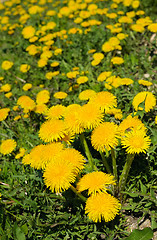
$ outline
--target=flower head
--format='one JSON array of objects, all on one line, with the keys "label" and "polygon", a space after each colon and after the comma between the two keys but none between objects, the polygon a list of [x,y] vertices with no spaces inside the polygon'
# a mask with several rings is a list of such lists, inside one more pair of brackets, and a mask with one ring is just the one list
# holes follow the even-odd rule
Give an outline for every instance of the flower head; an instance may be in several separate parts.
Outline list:
[{"label": "flower head", "polygon": [[105,220],[107,222],[113,220],[118,213],[121,207],[121,205],[118,200],[114,197],[107,193],[98,193],[95,195],[91,195],[87,200],[85,209],[85,213],[88,214],[89,219],[93,220],[95,222],[100,222],[103,220]]},{"label": "flower head", "polygon": [[146,153],[146,150],[150,147],[151,141],[150,137],[148,135],[147,137],[145,133],[142,129],[138,129],[127,133],[121,140],[121,145],[122,143],[123,148],[126,148],[126,151],[130,154],[138,153],[136,154],[138,154],[142,152]]},{"label": "flower head", "polygon": [[50,98],[50,94],[48,90],[43,90],[39,92],[36,97],[36,102],[39,104],[43,104],[48,103],[48,102]]},{"label": "flower head", "polygon": [[23,108],[25,113],[26,113],[33,110],[35,107],[35,102],[28,96],[24,95],[24,96],[19,97],[17,102],[17,106],[18,105],[22,106],[20,107]]},{"label": "flower head", "polygon": [[112,148],[113,148],[118,145],[118,139],[120,136],[118,128],[118,126],[112,122],[105,122],[101,124],[98,127],[93,130],[91,137],[91,141],[92,145],[97,151],[102,151],[103,153],[106,149],[109,150]]},{"label": "flower head", "polygon": [[89,103],[96,105],[102,109],[104,110],[109,108],[116,107],[117,105],[117,100],[115,96],[111,93],[107,91],[101,91],[103,92],[98,92],[97,94],[90,98]]},{"label": "flower head", "polygon": [[67,190],[75,180],[76,176],[76,172],[75,174],[74,170],[75,169],[72,163],[69,162],[71,161],[66,161],[63,159],[56,160],[50,162],[46,167],[43,175],[44,179],[44,181],[47,187],[50,187],[51,191],[54,192],[61,192]]},{"label": "flower head", "polygon": [[145,108],[145,112],[149,112],[156,104],[156,99],[154,95],[153,96],[152,92],[145,91],[143,92],[139,92],[134,98],[132,104],[134,108],[136,111],[141,110],[143,110],[138,106],[143,102],[144,102]]},{"label": "flower head", "polygon": [[103,110],[102,110],[96,105],[94,105],[89,103],[84,105],[79,109],[79,111],[77,117],[79,123],[83,128],[92,129],[98,126],[103,120],[104,115],[103,114]]},{"label": "flower head", "polygon": [[52,119],[50,120],[49,120],[43,123],[40,128],[39,133],[39,137],[45,142],[50,142],[57,141],[64,137],[64,136],[67,132],[66,130],[66,126],[64,122],[64,121],[56,119]]},{"label": "flower head", "polygon": [[1,64],[2,69],[7,70],[8,70],[13,66],[13,62],[6,60],[2,62],[2,66]]},{"label": "flower head", "polygon": [[63,99],[67,97],[67,93],[63,92],[59,91],[61,92],[56,92],[53,96],[57,99]]},{"label": "flower head", "polygon": [[57,119],[62,118],[62,117],[64,114],[66,107],[62,105],[57,104],[57,105],[50,107],[46,114],[46,118],[49,119]]},{"label": "flower head", "polygon": [[16,143],[13,139],[9,139],[5,140],[2,140],[2,142],[0,146],[0,153],[2,153],[4,155],[9,154],[15,149],[17,144]]},{"label": "flower head", "polygon": [[28,39],[34,36],[35,32],[35,28],[31,26],[26,26],[24,29],[23,27],[22,34],[25,39]]},{"label": "flower head", "polygon": [[95,91],[91,89],[88,89],[83,91],[79,94],[79,99],[82,100],[88,100],[89,99],[97,93]]},{"label": "flower head", "polygon": [[77,188],[79,192],[81,192],[88,189],[88,195],[93,194],[100,193],[101,191],[106,192],[108,185],[112,184],[115,185],[115,183],[114,176],[107,174],[103,172],[98,172],[92,172],[85,175],[81,178],[77,185]]},{"label": "flower head", "polygon": [[0,121],[2,121],[6,119],[9,113],[10,109],[8,108],[4,108],[0,109]]}]

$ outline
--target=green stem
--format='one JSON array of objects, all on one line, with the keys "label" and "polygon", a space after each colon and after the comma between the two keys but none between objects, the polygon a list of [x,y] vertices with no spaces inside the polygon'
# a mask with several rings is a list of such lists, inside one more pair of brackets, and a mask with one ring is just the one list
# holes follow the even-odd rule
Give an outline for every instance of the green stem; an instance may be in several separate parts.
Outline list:
[{"label": "green stem", "polygon": [[76,188],[71,185],[70,187],[73,192],[79,197],[80,197],[81,200],[85,202],[86,202],[87,198],[86,200],[86,196],[85,198],[81,193],[78,192]]},{"label": "green stem", "polygon": [[104,152],[99,151],[102,159],[103,164],[105,167],[108,173],[111,173],[111,170],[105,157],[103,153]]},{"label": "green stem", "polygon": [[123,168],[122,173],[120,177],[119,184],[119,188],[120,192],[124,190],[125,188],[126,183],[127,179],[132,163],[134,159],[135,154],[128,154],[126,160],[126,162]]},{"label": "green stem", "polygon": [[111,148],[111,155],[112,159],[113,173],[114,177],[116,181],[118,180],[117,169],[116,161],[115,152],[113,148]]},{"label": "green stem", "polygon": [[86,141],[84,134],[83,133],[80,135],[80,139],[84,148],[86,156],[87,156],[89,163],[90,166],[92,170],[95,168],[97,169],[94,165],[92,156],[89,150],[89,148]]}]

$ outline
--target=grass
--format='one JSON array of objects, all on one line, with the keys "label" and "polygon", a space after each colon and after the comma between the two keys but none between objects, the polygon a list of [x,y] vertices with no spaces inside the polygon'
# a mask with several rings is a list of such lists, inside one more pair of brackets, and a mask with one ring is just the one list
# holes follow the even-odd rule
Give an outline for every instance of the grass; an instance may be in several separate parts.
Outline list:
[{"label": "grass", "polygon": [[[19,240],[50,239],[108,239],[129,239],[130,232],[126,221],[128,216],[138,218],[138,227],[141,219],[149,219],[152,227],[144,230],[143,234],[146,240],[152,239],[152,235],[156,230],[157,226],[156,217],[156,180],[157,116],[157,108],[151,99],[146,105],[146,98],[139,102],[137,111],[133,103],[134,97],[141,92],[150,92],[155,100],[157,96],[156,83],[157,64],[156,47],[157,42],[156,35],[156,30],[150,31],[148,26],[156,22],[156,14],[155,1],[142,1],[137,9],[130,6],[125,6],[122,1],[115,6],[115,1],[78,1],[73,5],[73,1],[7,1],[0,5],[0,92],[0,109],[9,108],[9,113],[5,116],[0,111],[0,138],[1,142],[0,153],[0,239],[5,240],[15,239]],[[57,141],[62,142],[66,149],[72,148],[79,152],[86,161],[83,170],[80,169],[72,184],[73,188],[68,188],[60,193],[56,193],[50,190],[44,181],[43,174],[46,170],[37,167],[33,168],[32,164],[24,164],[24,155],[30,154],[37,145],[48,145],[49,140],[45,142],[43,138],[39,136],[39,132],[46,121],[47,112],[43,112],[45,108],[49,109],[53,106],[64,105],[67,110],[69,105],[76,104],[83,106],[87,105],[89,99],[83,100],[79,97],[82,92],[88,89],[95,91],[97,95],[101,92],[108,92],[117,99],[117,106],[109,112],[107,108],[102,109],[104,116],[102,122],[112,122],[119,129],[122,123],[130,115],[139,119],[141,124],[147,129],[142,139],[137,135],[137,140],[132,142],[133,146],[136,141],[138,145],[147,136],[150,140],[150,144],[137,152],[129,152],[122,144],[122,139],[119,135],[117,143],[109,143],[111,150],[107,145],[103,153],[99,152],[91,142],[91,137],[97,126],[91,127],[84,126],[84,135],[77,131],[71,132],[71,143],[62,140],[57,134]],[[115,187],[109,186],[107,193],[115,197],[121,204],[121,209],[112,221],[94,221],[85,213],[86,203],[82,200],[90,198],[85,190],[81,194],[77,190],[78,181],[87,174],[97,170],[108,174],[110,169],[116,180]],[[113,25],[116,29],[121,26],[121,32],[127,35],[117,45],[114,38],[112,51],[103,52],[102,45],[110,39],[117,36],[118,32],[114,32],[110,29]],[[15,149],[6,154],[2,150],[2,140],[13,139],[18,143]],[[130,27],[138,20],[149,22],[144,25],[144,30],[140,32],[134,30]],[[120,17],[131,13],[132,23],[125,22],[116,26]],[[35,30],[36,42],[33,38],[28,38],[31,30],[26,31],[26,35],[23,34],[23,29],[27,26],[32,26]],[[30,103],[18,104],[20,97],[27,95],[36,107],[31,108]],[[86,120],[90,124],[94,110],[95,102],[93,102],[91,116],[85,112],[82,122]],[[110,71],[113,78],[108,77],[102,81],[97,80],[101,73]],[[135,131],[127,122],[124,134],[125,138]],[[112,64],[111,59],[116,56],[120,57],[125,61],[121,64]],[[46,65],[41,68],[38,64],[43,52],[46,56]],[[79,76],[88,76],[88,81],[81,84],[77,80]],[[3,64],[5,60],[13,62],[13,67],[6,69]],[[68,97],[58,98],[53,95],[61,91],[66,93]],[[97,65],[93,64],[94,53],[102,53],[104,58],[100,61],[100,55],[96,55]],[[22,63],[31,67],[24,72],[20,70]],[[119,13],[115,19],[109,16],[104,8],[110,13]],[[77,116],[77,126],[80,131],[80,122],[81,111]],[[48,21],[56,24],[54,28],[46,28]],[[138,83],[142,79],[153,85],[148,86]],[[36,163],[41,154],[37,151],[34,157]],[[39,94],[42,90],[46,90],[46,94],[39,99]],[[21,148],[25,148],[25,154],[17,155]],[[71,126],[66,126],[66,130],[70,131],[73,121],[69,119]],[[106,129],[101,137],[108,134],[108,138],[111,133]],[[28,52],[26,48],[35,44],[32,51]],[[39,104],[44,103],[40,111],[36,111]],[[51,64],[57,61],[59,65],[52,68]],[[143,15],[137,15],[138,10],[145,11]],[[98,14],[93,10],[96,6],[99,8]],[[62,120],[66,121],[66,115],[62,114]],[[81,15],[83,24],[78,22]],[[121,83],[127,77],[126,84]],[[27,89],[27,83],[33,84]],[[137,231],[134,236],[139,239]],[[90,15],[85,19],[85,13]],[[87,20],[97,20],[92,23]],[[55,75],[48,77],[47,73]],[[99,108],[103,108],[103,101]],[[145,110],[148,105],[150,111]],[[49,153],[45,151],[43,157]],[[50,134],[54,131],[52,126]],[[56,180],[52,179],[51,185]],[[95,214],[100,210],[95,209]],[[37,52],[33,53],[37,46]],[[68,13],[70,6],[72,10]],[[74,108],[69,114],[74,112]],[[42,38],[46,36],[47,40]],[[107,137],[105,141],[109,141]]]}]

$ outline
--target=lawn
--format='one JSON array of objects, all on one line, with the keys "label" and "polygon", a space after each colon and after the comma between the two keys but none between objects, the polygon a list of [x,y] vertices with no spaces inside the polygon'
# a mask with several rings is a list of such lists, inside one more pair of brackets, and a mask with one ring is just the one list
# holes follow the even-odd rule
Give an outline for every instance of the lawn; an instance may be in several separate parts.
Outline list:
[{"label": "lawn", "polygon": [[136,0],[67,0],[63,1],[45,0],[12,0],[0,2],[0,177],[0,239],[5,240],[48,240],[52,239],[61,240],[95,240],[99,239],[114,240],[124,239],[129,240],[155,240],[157,236],[157,215],[156,211],[157,201],[157,107],[156,103],[157,95],[157,5],[156,1]]}]

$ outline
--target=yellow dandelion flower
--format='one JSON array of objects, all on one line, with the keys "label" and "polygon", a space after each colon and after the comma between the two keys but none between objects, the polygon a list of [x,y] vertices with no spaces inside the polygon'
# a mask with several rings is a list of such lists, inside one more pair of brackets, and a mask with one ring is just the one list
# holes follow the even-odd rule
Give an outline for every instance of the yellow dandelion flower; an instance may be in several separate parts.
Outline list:
[{"label": "yellow dandelion flower", "polygon": [[154,32],[156,33],[157,31],[157,23],[153,23],[149,25],[148,28],[149,31]]},{"label": "yellow dandelion flower", "polygon": [[143,102],[144,102],[145,108],[145,112],[148,112],[155,107],[156,103],[156,99],[154,95],[153,96],[152,92],[144,91],[143,92],[139,92],[134,98],[132,104],[135,110],[138,111],[138,109],[142,109],[138,106]]},{"label": "yellow dandelion flower", "polygon": [[103,120],[104,114],[103,115],[103,110],[102,110],[96,105],[88,103],[88,104],[83,105],[79,110],[78,113],[77,117],[78,121],[78,122],[80,125],[81,126],[86,129],[86,128],[88,129],[92,129],[98,126]]},{"label": "yellow dandelion flower", "polygon": [[118,131],[118,126],[112,122],[105,122],[101,124],[98,127],[93,130],[91,137],[91,142],[93,147],[98,151],[104,152],[107,148],[108,151],[112,149],[110,148],[113,148],[118,145],[118,139],[120,136],[119,129]]},{"label": "yellow dandelion flower", "polygon": [[30,67],[30,65],[26,64],[21,64],[20,69],[21,72],[25,73],[29,71]]},{"label": "yellow dandelion flower", "polygon": [[63,117],[66,107],[60,104],[61,105],[57,104],[56,106],[53,106],[49,108],[46,114],[46,119],[59,119]]},{"label": "yellow dandelion flower", "polygon": [[53,96],[57,99],[65,99],[67,97],[67,93],[60,91],[61,92],[56,92]]},{"label": "yellow dandelion flower", "polygon": [[79,94],[79,99],[82,100],[88,100],[89,99],[97,93],[95,91],[91,89],[88,89],[83,91]]},{"label": "yellow dandelion flower", "polygon": [[101,91],[103,92],[99,92],[94,96],[90,98],[89,103],[94,104],[92,105],[97,105],[99,107],[103,110],[110,108],[116,107],[117,105],[117,100],[115,96],[111,93],[107,91]]},{"label": "yellow dandelion flower", "polygon": [[17,144],[16,143],[13,139],[8,139],[6,140],[2,140],[2,142],[0,146],[0,153],[2,153],[3,155],[10,154],[13,150],[14,152],[14,148],[15,149]]},{"label": "yellow dandelion flower", "polygon": [[6,119],[9,113],[10,109],[8,108],[4,108],[0,109],[0,121],[2,121]]},{"label": "yellow dandelion flower", "polygon": [[[58,142],[54,142],[52,143],[51,143],[44,145],[44,151],[41,158],[40,159],[40,168],[44,169],[48,163],[58,156],[60,152],[64,149],[64,145],[62,143]],[[38,161],[39,163],[39,160]]]},{"label": "yellow dandelion flower", "polygon": [[48,110],[48,109],[47,105],[43,103],[44,104],[37,104],[35,107],[34,112],[41,114],[46,114]]},{"label": "yellow dandelion flower", "polygon": [[50,98],[50,94],[48,90],[43,90],[41,91],[37,94],[36,99],[37,104],[43,104],[48,103],[48,102]]},{"label": "yellow dandelion flower", "polygon": [[157,115],[155,118],[155,124],[157,124]]},{"label": "yellow dandelion flower", "polygon": [[2,66],[1,64],[2,69],[7,70],[8,70],[13,66],[13,62],[6,60],[2,62]]},{"label": "yellow dandelion flower", "polygon": [[9,92],[5,94],[5,97],[9,98],[13,95],[12,92]]},{"label": "yellow dandelion flower", "polygon": [[93,194],[99,193],[103,191],[104,192],[106,192],[107,189],[110,184],[114,185],[116,184],[114,178],[114,176],[100,171],[101,172],[95,171],[97,172],[92,172],[85,175],[80,179],[77,185],[77,188],[79,192],[81,192],[88,189],[88,195]]},{"label": "yellow dandelion flower", "polygon": [[121,205],[117,199],[109,194],[105,193],[99,193],[95,195],[91,195],[87,200],[85,209],[85,213],[88,214],[89,219],[90,219],[95,222],[100,222],[103,220],[105,220],[107,222],[113,220],[118,213],[121,207]]},{"label": "yellow dandelion flower", "polygon": [[11,84],[4,84],[6,85],[2,85],[0,91],[1,92],[9,92],[11,89]]},{"label": "yellow dandelion flower", "polygon": [[32,38],[34,36],[35,32],[36,31],[34,27],[30,26],[25,26],[27,27],[23,28],[22,33],[23,37],[26,39]]},{"label": "yellow dandelion flower", "polygon": [[32,84],[28,83],[26,83],[23,87],[22,89],[25,91],[27,91],[32,88]]},{"label": "yellow dandelion flower", "polygon": [[51,67],[55,67],[59,66],[59,62],[56,61],[51,63]]},{"label": "yellow dandelion flower", "polygon": [[78,134],[83,132],[84,131],[79,122],[78,121],[78,113],[81,107],[80,105],[76,104],[72,104],[70,105],[66,108],[66,110],[64,116],[64,121],[68,132],[75,134],[75,133]]},{"label": "yellow dandelion flower", "polygon": [[138,32],[144,32],[145,30],[144,26],[141,24],[132,24],[130,27],[133,31]]},{"label": "yellow dandelion flower", "polygon": [[111,44],[112,43],[106,42],[102,45],[102,51],[107,52],[109,52],[115,49],[114,48]]},{"label": "yellow dandelion flower", "polygon": [[98,77],[97,80],[98,82],[102,82],[103,81],[107,79],[105,78],[107,78],[113,73],[109,71],[106,72],[102,72]]},{"label": "yellow dandelion flower", "polygon": [[51,161],[46,167],[43,175],[44,179],[45,185],[50,188],[52,192],[61,192],[67,190],[71,185],[71,183],[75,182],[76,174],[74,171],[74,167],[72,163],[69,162],[71,161],[65,161],[64,159],[60,159],[59,162],[57,158],[57,161]]},{"label": "yellow dandelion flower", "polygon": [[26,154],[22,159],[22,163],[25,165],[31,164],[30,163],[30,159],[31,161],[30,156],[30,154]]},{"label": "yellow dandelion flower", "polygon": [[146,80],[138,80],[138,83],[144,86],[151,86],[152,84],[153,83]]},{"label": "yellow dandelion flower", "polygon": [[81,77],[77,78],[77,80],[76,80],[78,84],[82,84],[88,81],[88,77],[86,76],[79,76]]},{"label": "yellow dandelion flower", "polygon": [[51,119],[53,120],[49,120],[43,123],[40,128],[39,133],[39,137],[45,142],[50,142],[57,141],[64,137],[64,135],[68,132],[65,130],[66,126],[64,122],[64,121],[56,119]]},{"label": "yellow dandelion flower", "polygon": [[128,116],[126,117],[128,118],[126,118],[120,123],[119,128],[120,131],[122,136],[129,131],[134,130],[140,129],[144,131],[145,132],[146,132],[146,128],[145,126],[140,119],[139,120],[137,116],[133,117],[130,115]]},{"label": "yellow dandelion flower", "polygon": [[46,145],[41,144],[36,146],[31,150],[31,151],[29,155],[29,159],[27,164],[28,164],[32,165],[30,166],[36,169],[41,169],[43,165],[43,157],[45,153],[45,147]]},{"label": "yellow dandelion flower", "polygon": [[124,59],[121,57],[113,57],[111,60],[112,63],[115,64],[119,65],[123,63],[124,63]]},{"label": "yellow dandelion flower", "polygon": [[38,67],[42,68],[43,67],[47,65],[48,60],[44,58],[42,58],[38,60]]},{"label": "yellow dandelion flower", "polygon": [[146,135],[144,131],[140,129],[138,129],[127,133],[121,140],[121,145],[122,143],[123,148],[126,148],[127,153],[132,154],[136,153],[138,154],[142,152],[146,153],[146,150],[150,147],[151,141],[150,137]]},{"label": "yellow dandelion flower", "polygon": [[69,161],[73,166],[75,170],[74,171],[78,173],[80,170],[84,169],[84,166],[86,162],[84,157],[80,152],[75,149],[71,148],[66,148],[65,150],[61,151],[60,152],[56,157],[55,160],[58,161],[60,160],[58,159],[61,159],[66,162]]},{"label": "yellow dandelion flower", "polygon": [[33,110],[35,107],[35,102],[28,96],[24,96],[26,95],[19,97],[17,102],[17,106],[18,105],[22,106],[20,107],[23,108],[25,113],[26,113]]}]

